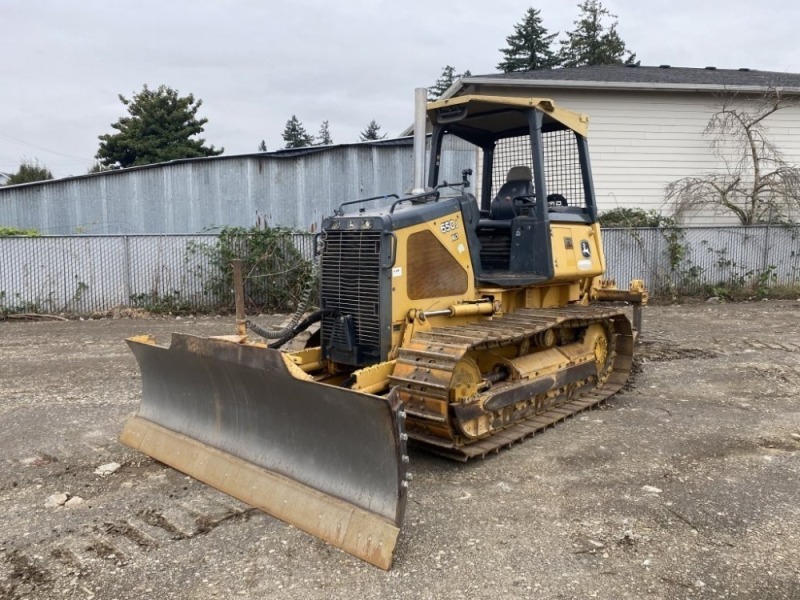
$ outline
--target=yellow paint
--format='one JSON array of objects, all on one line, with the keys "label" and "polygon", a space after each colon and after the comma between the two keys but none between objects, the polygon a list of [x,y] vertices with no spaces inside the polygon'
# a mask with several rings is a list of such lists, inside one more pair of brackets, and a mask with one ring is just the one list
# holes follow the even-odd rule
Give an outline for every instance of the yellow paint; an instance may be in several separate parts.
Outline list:
[{"label": "yellow paint", "polygon": [[[555,269],[553,283],[572,281],[579,279],[592,278],[603,273],[605,264],[601,239],[599,233],[595,231],[594,226],[570,223],[551,223],[551,243]],[[582,252],[582,241],[588,245],[589,256],[585,257]]]},{"label": "yellow paint", "polygon": [[367,393],[376,393],[387,388],[389,383],[389,377],[393,372],[395,364],[394,360],[384,362],[360,369],[354,372],[355,381],[350,389]]},{"label": "yellow paint", "polygon": [[321,369],[324,366],[324,362],[322,358],[322,352],[320,347],[314,347],[292,352],[287,354],[290,360],[302,370],[306,373]]},{"label": "yellow paint", "polygon": [[290,374],[295,378],[301,380],[313,380],[312,376],[307,373],[299,366],[295,363],[291,355],[287,353],[283,353],[282,357]]},{"label": "yellow paint", "polygon": [[[393,325],[392,346],[397,347],[406,329],[420,329],[419,319],[414,319],[410,326],[405,322],[411,310],[423,311],[442,310],[463,302],[477,299],[474,274],[468,249],[468,242],[461,213],[457,208],[453,212],[428,222],[408,227],[394,232],[397,238],[397,250],[394,273],[392,277],[392,311],[391,320]],[[426,230],[432,232],[447,251],[467,273],[467,288],[464,294],[412,300],[408,293],[408,260],[409,236]],[[428,318],[422,328],[441,326],[446,322],[451,323],[465,322],[463,318],[442,316]],[[457,238],[453,240],[453,234],[458,234]],[[442,227],[442,223],[447,223],[447,227]],[[460,251],[460,246],[466,249]]]},{"label": "yellow paint", "polygon": [[460,106],[466,105],[471,114],[478,112],[490,111],[505,107],[512,108],[536,108],[555,120],[565,125],[586,138],[588,131],[588,116],[558,107],[551,99],[543,98],[525,98],[509,96],[469,95],[464,95],[429,103],[427,109],[431,122],[437,122],[436,115],[437,110],[445,107]]}]

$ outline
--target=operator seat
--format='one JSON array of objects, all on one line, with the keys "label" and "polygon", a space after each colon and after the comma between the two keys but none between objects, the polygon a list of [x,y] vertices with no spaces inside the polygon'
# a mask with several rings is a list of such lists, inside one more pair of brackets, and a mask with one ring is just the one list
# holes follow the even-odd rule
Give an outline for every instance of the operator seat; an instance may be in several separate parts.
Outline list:
[{"label": "operator seat", "polygon": [[493,220],[509,220],[518,216],[518,211],[514,205],[514,198],[521,196],[532,196],[534,192],[532,184],[532,176],[530,168],[526,166],[514,166],[508,172],[505,182],[501,187],[490,205],[490,218]]}]

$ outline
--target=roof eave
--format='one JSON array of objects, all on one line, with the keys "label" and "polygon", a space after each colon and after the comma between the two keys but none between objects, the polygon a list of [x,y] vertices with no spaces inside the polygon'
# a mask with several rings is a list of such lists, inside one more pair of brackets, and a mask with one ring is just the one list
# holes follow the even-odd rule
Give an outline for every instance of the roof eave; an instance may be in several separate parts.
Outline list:
[{"label": "roof eave", "polygon": [[[559,88],[584,89],[610,91],[644,91],[730,93],[734,92],[749,93],[763,93],[769,86],[736,86],[712,84],[655,83],[633,82],[610,82],[559,80],[537,80],[482,77],[470,77],[459,80],[442,95],[443,100],[455,94],[461,87],[471,84],[507,86],[542,88]],[[775,89],[783,93],[794,94],[800,94],[800,87],[776,86]]]}]

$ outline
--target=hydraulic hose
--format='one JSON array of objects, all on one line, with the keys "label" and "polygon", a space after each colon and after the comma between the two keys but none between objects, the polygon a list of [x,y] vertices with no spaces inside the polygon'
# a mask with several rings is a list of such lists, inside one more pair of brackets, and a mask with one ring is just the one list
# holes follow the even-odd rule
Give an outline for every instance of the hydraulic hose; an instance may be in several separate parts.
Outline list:
[{"label": "hydraulic hose", "polygon": [[[312,262],[311,274],[306,281],[302,294],[301,300],[286,327],[278,330],[268,330],[249,320],[246,320],[246,326],[255,333],[265,339],[279,341],[278,346],[281,345],[298,334],[315,321],[310,322],[302,329],[296,330],[303,314],[304,314],[314,288],[317,277],[318,269],[317,259],[315,258]],[[269,347],[277,347],[273,343]],[[307,320],[314,316],[314,312]]]},{"label": "hydraulic hose", "polygon": [[[286,335],[269,344],[268,347],[271,348],[276,349],[292,339],[307,329],[311,325],[320,321],[324,317],[335,313],[335,311],[329,310],[318,310],[313,313],[301,321]],[[259,332],[254,329],[253,330],[257,333]]]}]

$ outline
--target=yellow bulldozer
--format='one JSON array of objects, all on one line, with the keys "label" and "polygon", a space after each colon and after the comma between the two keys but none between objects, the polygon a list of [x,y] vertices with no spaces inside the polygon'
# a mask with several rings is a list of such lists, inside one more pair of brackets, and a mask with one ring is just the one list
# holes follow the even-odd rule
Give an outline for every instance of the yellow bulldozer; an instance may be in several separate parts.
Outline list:
[{"label": "yellow bulldozer", "polygon": [[[414,188],[406,194],[348,201],[323,222],[317,241],[319,309],[303,320],[300,308],[288,328],[275,333],[253,325],[268,341],[247,336],[239,292],[236,335],[206,338],[174,334],[169,347],[160,347],[150,335],[128,339],[142,374],[142,399],[138,413],[125,424],[122,442],[382,568],[389,568],[402,522],[409,482],[407,442],[460,461],[487,455],[600,402],[621,389],[629,375],[636,331],[647,295],[640,280],[621,290],[603,277],[605,264],[587,145],[588,117],[559,108],[549,99],[465,95],[424,105],[424,90],[417,90]],[[455,162],[443,148],[451,135],[474,147],[477,200],[468,168],[445,181]],[[320,326],[300,351],[284,351],[278,347],[315,320]],[[426,127],[431,130],[427,186],[424,177]],[[623,307],[605,301],[626,301],[634,305],[633,324]]]}]

